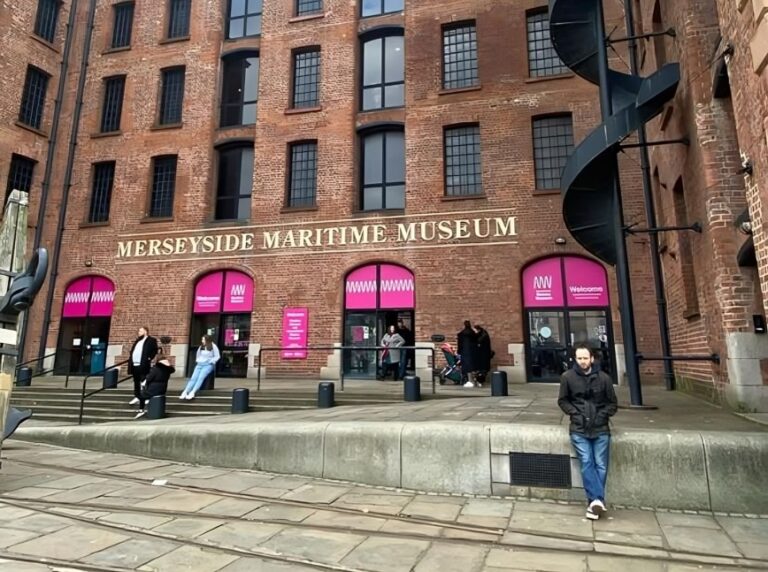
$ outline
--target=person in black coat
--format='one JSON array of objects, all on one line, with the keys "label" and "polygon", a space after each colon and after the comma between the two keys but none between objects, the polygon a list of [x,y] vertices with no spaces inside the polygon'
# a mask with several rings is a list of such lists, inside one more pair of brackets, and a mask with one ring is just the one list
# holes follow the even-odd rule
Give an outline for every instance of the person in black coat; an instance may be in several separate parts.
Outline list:
[{"label": "person in black coat", "polygon": [[140,404],[141,398],[141,382],[149,372],[153,361],[158,352],[158,347],[157,340],[149,335],[148,329],[145,327],[138,328],[138,337],[134,342],[131,348],[128,358],[128,373],[132,374],[134,383],[134,398],[130,401],[130,405]]},{"label": "person in black coat", "polygon": [[482,326],[475,324],[474,329],[477,335],[477,351],[475,364],[477,373],[476,380],[479,384],[483,383],[487,374],[491,369],[491,361],[494,354],[492,350],[491,341],[489,334]]},{"label": "person in black coat", "polygon": [[462,378],[468,383],[472,383],[476,369],[477,341],[477,334],[473,329],[469,320],[464,320],[464,327],[457,335],[457,350],[461,357]]},{"label": "person in black coat", "polygon": [[155,365],[151,368],[145,379],[141,384],[142,390],[140,396],[140,410],[136,418],[143,416],[146,412],[145,406],[152,397],[158,396],[166,394],[169,380],[171,375],[175,372],[175,368],[171,365],[169,360],[160,349]]}]

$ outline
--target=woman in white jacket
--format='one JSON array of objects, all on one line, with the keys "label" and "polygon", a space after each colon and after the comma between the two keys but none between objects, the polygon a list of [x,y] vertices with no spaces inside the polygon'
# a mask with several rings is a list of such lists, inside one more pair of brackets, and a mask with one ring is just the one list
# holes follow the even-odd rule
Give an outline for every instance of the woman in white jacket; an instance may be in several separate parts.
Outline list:
[{"label": "woman in white jacket", "polygon": [[394,365],[394,380],[398,381],[398,375],[400,356],[401,350],[399,348],[405,344],[405,340],[397,333],[394,325],[390,325],[387,334],[381,339],[381,345],[387,348],[382,351],[381,362],[381,371],[378,379],[385,379],[390,368]]},{"label": "woman in white jacket", "polygon": [[216,362],[220,359],[220,353],[218,347],[213,342],[212,336],[208,335],[204,335],[201,340],[201,346],[197,349],[196,360],[196,366],[184,390],[180,396],[180,400],[190,400],[194,399],[196,394],[209,374],[214,370]]}]

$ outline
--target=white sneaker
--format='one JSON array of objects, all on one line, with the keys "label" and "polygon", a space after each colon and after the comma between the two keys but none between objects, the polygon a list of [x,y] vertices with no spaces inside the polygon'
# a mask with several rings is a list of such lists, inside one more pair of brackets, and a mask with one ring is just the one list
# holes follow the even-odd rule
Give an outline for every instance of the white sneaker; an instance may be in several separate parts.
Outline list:
[{"label": "white sneaker", "polygon": [[594,499],[590,504],[588,510],[596,514],[598,517],[607,511],[605,504],[599,499]]},{"label": "white sneaker", "polygon": [[591,509],[591,504],[590,506],[586,512],[586,518],[589,520],[597,520],[600,518],[599,514],[598,514]]},{"label": "white sneaker", "polygon": [[474,388],[475,386],[473,382],[469,381],[462,386],[465,387],[470,388]]},{"label": "white sneaker", "polygon": [[134,419],[138,419],[146,415],[146,410],[141,410],[135,415]]},{"label": "white sneaker", "polygon": [[140,400],[136,397],[134,397],[129,403],[131,406],[139,404]]},{"label": "white sneaker", "polygon": [[187,398],[187,393],[185,392],[181,392],[183,393],[179,396],[179,400],[186,400]]},{"label": "white sneaker", "polygon": [[186,396],[186,400],[191,400],[195,399],[195,393],[190,393]]}]

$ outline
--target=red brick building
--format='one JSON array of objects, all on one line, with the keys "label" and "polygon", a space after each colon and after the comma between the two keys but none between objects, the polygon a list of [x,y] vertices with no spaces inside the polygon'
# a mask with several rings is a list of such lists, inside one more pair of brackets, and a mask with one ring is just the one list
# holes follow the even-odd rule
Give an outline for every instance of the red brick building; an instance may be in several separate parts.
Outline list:
[{"label": "red brick building", "polygon": [[[11,153],[37,161],[27,182],[33,222],[41,225],[42,243],[61,252],[48,284],[53,290],[50,308],[41,294],[29,317],[26,356],[55,352],[59,369],[89,370],[125,359],[138,325],[172,338],[170,349],[181,373],[201,335],[210,331],[223,352],[218,375],[253,376],[260,348],[296,343],[357,346],[341,358],[330,349],[264,353],[261,365],[269,372],[335,377],[342,366],[352,376],[373,376],[376,352],[364,349],[380,341],[386,327],[403,319],[422,346],[441,333],[451,342],[466,318],[483,325],[493,338],[494,362],[518,382],[556,380],[572,344],[585,340],[600,350],[604,367],[620,380],[624,369],[614,271],[591,259],[565,231],[560,212],[559,173],[571,149],[601,121],[596,88],[565,70],[548,42],[547,4],[542,0],[358,0],[240,0],[136,2],[68,2],[30,1],[13,3],[13,58],[2,56],[5,93],[1,108],[0,176],[16,181]],[[647,238],[629,239],[639,349],[647,354],[660,354]],[[622,159],[627,222],[645,222],[637,157]],[[38,127],[20,119],[20,101],[31,101],[23,77],[31,64],[52,76],[40,101],[25,104],[43,112]],[[42,11],[58,9],[53,40],[42,42],[36,24]],[[58,126],[54,134],[54,98],[64,52],[69,52]],[[618,3],[606,3],[609,29],[624,26]],[[644,382],[659,379],[659,362],[643,362]],[[416,372],[428,377],[427,353],[417,353]],[[46,181],[47,143],[56,135],[57,142]],[[48,188],[44,217],[37,221],[44,183]],[[75,5],[71,28],[64,25]],[[706,346],[706,330],[696,338]]]}]

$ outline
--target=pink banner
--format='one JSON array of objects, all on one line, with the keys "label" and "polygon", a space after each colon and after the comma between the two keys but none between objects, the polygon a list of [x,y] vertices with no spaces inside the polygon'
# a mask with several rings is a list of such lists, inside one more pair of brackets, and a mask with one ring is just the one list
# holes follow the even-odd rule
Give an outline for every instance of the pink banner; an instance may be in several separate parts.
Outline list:
[{"label": "pink banner", "polygon": [[565,271],[568,307],[603,306],[609,306],[609,296],[605,269],[602,265],[594,261],[578,257],[565,257]]},{"label": "pink banner", "polygon": [[109,279],[98,276],[87,276],[76,280],[68,286],[65,294],[62,312],[62,317],[67,318],[92,316],[103,317],[108,317],[112,316],[114,297],[114,285]]},{"label": "pink banner", "polygon": [[221,311],[221,296],[222,290],[223,272],[216,272],[206,276],[199,280],[196,286],[193,313],[197,314],[206,313],[217,313]]},{"label": "pink banner", "polygon": [[[305,307],[297,307],[291,308],[285,307],[283,313],[282,348],[302,348],[307,346],[308,342],[308,309]],[[283,349],[281,354],[283,359],[306,359],[307,355],[307,351],[302,349]]]},{"label": "pink banner", "polygon": [[408,270],[400,266],[385,264],[380,265],[380,308],[387,309],[411,309],[415,307],[414,284],[414,278],[412,273]]},{"label": "pink banner", "polygon": [[253,308],[253,295],[254,291],[253,280],[245,274],[233,271],[227,271],[225,279],[224,299],[223,308],[223,312],[251,312]]},{"label": "pink banner", "polygon": [[526,308],[545,307],[564,307],[563,285],[561,269],[561,259],[558,257],[545,259],[528,266],[523,273],[523,283],[524,303]]},{"label": "pink banner", "polygon": [[374,310],[377,308],[376,265],[369,265],[355,270],[347,276],[345,287],[345,305],[346,309],[359,309]]}]

